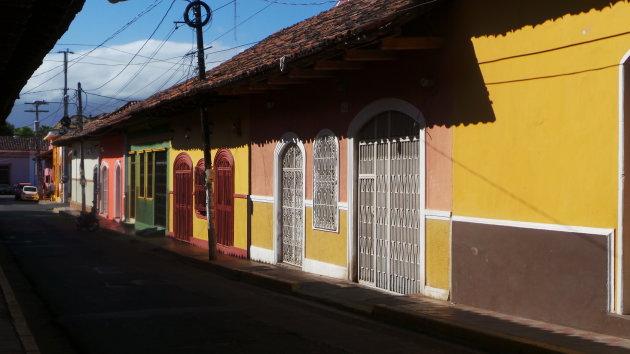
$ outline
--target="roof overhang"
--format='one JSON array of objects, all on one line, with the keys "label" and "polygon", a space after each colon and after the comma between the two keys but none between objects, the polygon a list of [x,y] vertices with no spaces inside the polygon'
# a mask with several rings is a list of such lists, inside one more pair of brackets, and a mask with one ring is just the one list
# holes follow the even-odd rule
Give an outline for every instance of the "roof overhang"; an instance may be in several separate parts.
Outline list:
[{"label": "roof overhang", "polygon": [[67,29],[77,13],[81,10],[85,0],[21,0],[17,1],[0,1],[0,84],[0,122],[4,122],[12,109],[15,99],[19,98],[19,93],[35,70],[41,65],[44,57],[53,47],[55,43]]}]

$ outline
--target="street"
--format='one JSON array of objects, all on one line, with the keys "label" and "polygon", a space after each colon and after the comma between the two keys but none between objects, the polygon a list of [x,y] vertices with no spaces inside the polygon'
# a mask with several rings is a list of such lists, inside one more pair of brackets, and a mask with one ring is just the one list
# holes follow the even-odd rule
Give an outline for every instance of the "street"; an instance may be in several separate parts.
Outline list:
[{"label": "street", "polygon": [[73,219],[49,212],[52,204],[15,202],[11,196],[1,196],[0,201],[0,233],[4,254],[8,250],[15,263],[6,260],[8,277],[13,285],[42,353],[75,351],[81,353],[409,353],[473,352],[462,346],[372,321],[364,318],[239,282],[228,280],[167,253],[159,252],[141,242],[133,242],[127,237],[104,230],[96,232],[77,232]]}]

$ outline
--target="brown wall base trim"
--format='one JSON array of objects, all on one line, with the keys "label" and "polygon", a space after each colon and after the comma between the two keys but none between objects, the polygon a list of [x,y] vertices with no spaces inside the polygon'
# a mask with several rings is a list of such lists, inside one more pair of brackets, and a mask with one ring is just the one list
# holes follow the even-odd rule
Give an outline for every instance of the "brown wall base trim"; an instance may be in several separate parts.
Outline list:
[{"label": "brown wall base trim", "polygon": [[596,323],[604,324],[604,318],[608,313],[608,238],[598,235],[463,222],[453,220],[452,226],[452,302],[459,303],[503,313],[592,330]]}]

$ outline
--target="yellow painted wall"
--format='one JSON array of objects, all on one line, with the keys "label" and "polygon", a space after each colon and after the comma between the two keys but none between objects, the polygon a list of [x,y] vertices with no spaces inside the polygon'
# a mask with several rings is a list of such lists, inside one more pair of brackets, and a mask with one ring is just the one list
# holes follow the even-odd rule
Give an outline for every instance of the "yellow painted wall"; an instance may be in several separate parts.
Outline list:
[{"label": "yellow painted wall", "polygon": [[234,198],[234,247],[239,248],[244,250],[248,250],[247,228],[248,218],[248,210],[247,212],[248,203],[247,199],[241,198]]},{"label": "yellow painted wall", "polygon": [[305,208],[305,217],[306,221],[305,228],[305,257],[309,259],[345,267],[347,266],[347,211],[340,209],[339,220],[339,228],[338,232],[331,232],[313,229],[312,224],[312,206]]},{"label": "yellow painted wall", "polygon": [[438,220],[426,219],[426,284],[434,288],[450,290],[450,238],[451,228],[450,221],[442,220]]},{"label": "yellow painted wall", "polygon": [[[192,161],[193,170],[200,159],[203,159],[203,153],[200,149],[181,150],[171,147],[169,154],[169,171],[171,175],[169,179],[169,183],[168,190],[172,192],[174,188],[173,168],[175,160],[180,153],[184,152],[188,154]],[[193,237],[200,239],[207,240],[207,225],[206,220],[193,215]],[[174,204],[173,206],[174,199],[172,194],[169,194],[169,218],[168,231],[173,232],[173,216]],[[194,205],[193,207],[193,214],[194,212]]]},{"label": "yellow painted wall", "polygon": [[273,250],[273,232],[274,218],[273,220],[274,207],[273,203],[253,202],[251,220],[252,225],[251,236],[251,245],[269,250]]},{"label": "yellow painted wall", "polygon": [[[630,34],[612,36],[627,31],[630,18],[630,3],[619,2],[614,5],[576,15],[568,15],[536,25],[516,29],[500,35],[477,35],[470,38],[490,101],[495,120],[490,122],[455,126],[453,133],[453,166],[454,214],[479,217],[547,223],[612,228],[617,226],[618,86],[619,62],[630,47]],[[469,5],[465,12],[471,22],[487,8]],[[481,23],[468,23],[472,26],[483,27]]]},{"label": "yellow painted wall", "polygon": [[[248,161],[249,155],[247,145],[229,149],[234,158],[235,172],[235,194],[248,195],[248,171],[249,165]],[[235,232],[234,237],[235,247],[247,250],[247,202],[243,199],[235,198],[234,220]],[[181,150],[171,147],[169,158],[169,164],[171,173],[176,157],[183,152],[187,153],[191,158],[194,168],[200,159],[203,159],[203,152],[199,149]],[[195,213],[193,216],[193,237],[198,239],[207,241],[207,224],[206,219],[197,217]],[[169,220],[168,231],[173,233],[173,195],[169,195]],[[170,177],[169,184],[169,191],[174,191],[174,178]],[[218,150],[219,149],[211,149],[211,156],[213,160]]]}]

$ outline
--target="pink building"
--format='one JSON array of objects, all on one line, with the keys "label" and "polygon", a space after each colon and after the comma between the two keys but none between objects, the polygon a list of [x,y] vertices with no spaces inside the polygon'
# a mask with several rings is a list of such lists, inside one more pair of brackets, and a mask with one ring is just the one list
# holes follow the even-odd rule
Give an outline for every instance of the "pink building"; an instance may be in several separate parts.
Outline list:
[{"label": "pink building", "polygon": [[98,208],[102,217],[118,221],[122,220],[124,212],[124,138],[119,135],[103,137],[100,141],[101,150],[98,177]]}]

